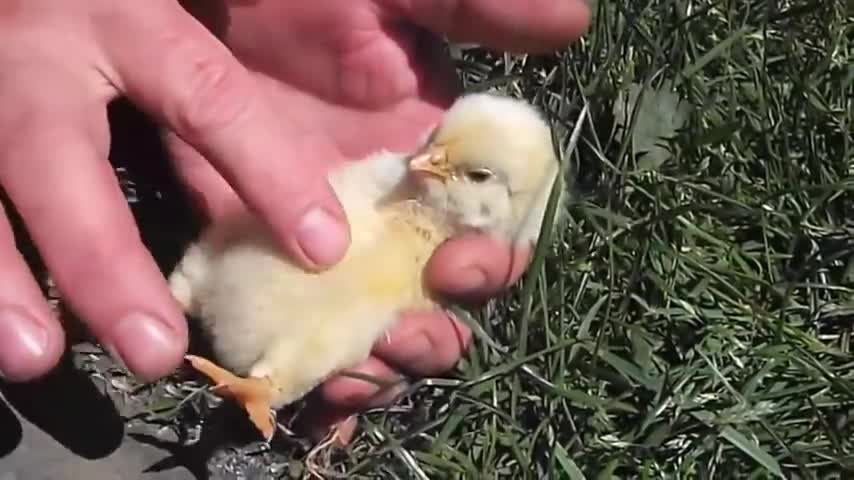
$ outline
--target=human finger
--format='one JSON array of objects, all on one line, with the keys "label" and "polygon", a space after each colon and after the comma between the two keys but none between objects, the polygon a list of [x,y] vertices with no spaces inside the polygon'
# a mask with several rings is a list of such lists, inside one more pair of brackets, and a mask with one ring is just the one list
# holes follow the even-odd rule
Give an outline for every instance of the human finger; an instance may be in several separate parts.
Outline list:
[{"label": "human finger", "polygon": [[213,222],[228,215],[236,210],[245,208],[239,197],[227,182],[211,164],[188,144],[172,132],[164,131],[163,138],[172,158],[175,174],[182,184],[188,189],[193,205],[204,220],[209,222]]},{"label": "human finger", "polygon": [[590,7],[585,0],[462,0],[437,2],[432,0],[396,0],[396,4],[410,20],[435,32],[440,32],[459,42],[477,42],[493,48],[534,53],[548,51],[562,47],[575,40],[587,29],[590,16]]},{"label": "human finger", "polygon": [[359,364],[326,380],[319,388],[318,392],[326,402],[337,408],[356,410],[384,405],[401,393],[406,387],[406,383],[398,372],[382,360],[374,356],[371,356]]},{"label": "human finger", "polygon": [[435,375],[448,371],[457,363],[471,342],[471,332],[469,328],[441,311],[427,311],[425,312],[406,312],[390,332],[375,343],[373,354],[389,365],[401,371],[420,376]]},{"label": "human finger", "polygon": [[107,349],[143,381],[162,377],[179,364],[187,344],[187,333],[184,318],[168,290],[162,274],[144,245],[107,159],[107,121],[102,99],[92,98],[80,80],[51,70],[29,78],[17,77],[13,82],[0,85],[0,101],[4,106],[0,120],[0,181],[23,221],[64,299]]},{"label": "human finger", "polygon": [[515,283],[522,275],[527,267],[531,248],[520,246],[512,247],[485,235],[465,234],[447,241],[436,250],[427,263],[427,283],[434,289],[452,297],[474,301],[484,300],[504,291]]},{"label": "human finger", "polygon": [[65,338],[62,328],[47,304],[25,261],[17,249],[14,235],[1,205],[0,206],[0,378],[12,381],[29,381],[44,375],[57,364],[64,350]]},{"label": "human finger", "polygon": [[327,167],[340,155],[324,134],[307,132],[285,114],[274,112],[268,100],[267,90],[233,57],[231,53],[174,1],[159,0],[153,5],[122,7],[132,10],[98,24],[118,88],[143,108],[157,117],[212,164],[248,207],[272,228],[287,254],[306,268],[321,269],[339,261],[349,243],[349,231],[343,211],[326,178]]},{"label": "human finger", "polygon": [[357,419],[355,415],[359,413],[359,409],[331,405],[321,399],[308,403],[305,409],[301,411],[295,429],[315,442],[320,442],[328,436],[333,426],[337,431],[339,440],[345,445],[349,443],[353,436],[357,425]]}]

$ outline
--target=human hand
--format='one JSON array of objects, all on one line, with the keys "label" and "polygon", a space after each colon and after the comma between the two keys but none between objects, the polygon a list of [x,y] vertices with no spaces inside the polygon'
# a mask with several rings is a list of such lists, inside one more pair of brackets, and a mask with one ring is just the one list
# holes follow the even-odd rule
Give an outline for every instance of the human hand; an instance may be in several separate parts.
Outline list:
[{"label": "human hand", "polygon": [[[348,0],[345,8],[340,1],[324,0],[302,3],[261,0],[247,4],[231,3],[213,8],[209,2],[190,3],[190,8],[218,33],[239,59],[255,71],[273,106],[289,124],[295,123],[332,143],[333,156],[309,155],[301,168],[314,169],[317,161],[324,167],[364,156],[380,147],[405,151],[413,148],[429,128],[436,124],[459,91],[449,59],[438,55],[438,41],[427,30],[461,41],[478,41],[492,47],[536,52],[563,46],[577,37],[585,29],[589,14],[584,2],[560,0],[431,2],[427,1]],[[353,370],[387,380],[397,377],[399,371],[417,375],[434,375],[455,365],[470,339],[468,328],[439,312],[411,312],[403,316],[388,338],[378,341],[370,358]],[[516,281],[527,266],[528,249],[514,251],[483,236],[468,236],[447,242],[432,256],[428,269],[428,282],[435,289],[454,296],[477,300],[492,297]],[[319,393],[324,402],[310,405],[309,423],[322,429],[362,408],[387,402],[398,390],[382,392],[372,383],[339,375],[322,384]],[[212,220],[240,206],[236,196],[203,158],[172,134],[167,136],[182,178],[198,195],[200,205]]]},{"label": "human hand", "polygon": [[[212,34],[173,0],[58,2],[47,0],[0,0],[0,184],[18,211],[65,301],[107,349],[142,380],[151,380],[170,372],[180,363],[187,344],[187,325],[161,274],[142,242],[107,159],[109,136],[105,105],[116,96],[125,95],[208,158],[210,171],[227,180],[244,202],[272,226],[285,252],[311,269],[337,261],[349,241],[341,210],[320,169],[321,161],[306,166],[305,158],[334,158],[339,154],[319,131],[307,128],[271,107],[259,83]],[[64,334],[17,249],[7,217],[0,210],[0,377],[15,381],[34,379],[54,367],[64,349]]]}]

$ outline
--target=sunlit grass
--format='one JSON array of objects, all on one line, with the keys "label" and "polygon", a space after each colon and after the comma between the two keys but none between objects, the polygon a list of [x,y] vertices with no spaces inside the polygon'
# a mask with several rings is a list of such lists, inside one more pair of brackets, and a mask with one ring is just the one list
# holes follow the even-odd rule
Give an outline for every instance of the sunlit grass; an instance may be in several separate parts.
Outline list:
[{"label": "sunlit grass", "polygon": [[[453,380],[420,387],[399,413],[372,412],[348,457],[329,467],[334,471],[394,478],[652,478],[843,478],[854,473],[850,418],[854,410],[854,359],[849,352],[854,303],[854,254],[852,121],[854,117],[854,21],[843,2],[713,2],[709,1],[599,2],[593,28],[581,42],[555,55],[535,57],[496,54],[477,49],[456,49],[468,88],[493,88],[532,100],[549,112],[563,149],[583,105],[591,109],[577,148],[565,157],[575,189],[567,225],[553,233],[542,258],[508,297],[491,303],[478,315],[487,336],[510,350],[506,354],[478,340]],[[638,154],[655,132],[673,137],[650,155]],[[648,102],[637,111],[631,101]]]},{"label": "sunlit grass", "polygon": [[[652,478],[847,478],[853,474],[854,357],[849,353],[854,309],[854,63],[854,14],[844,1],[599,1],[590,33],[567,50],[544,56],[507,55],[459,46],[452,49],[468,89],[492,88],[533,101],[549,114],[573,194],[565,223],[545,235],[531,269],[514,291],[475,312],[481,333],[457,370],[444,379],[422,379],[392,408],[363,415],[358,436],[345,452],[321,459],[326,476],[389,478]],[[190,384],[158,383],[149,421],[172,419],[181,397],[195,391]],[[155,204],[146,215],[144,205],[134,207],[148,244],[180,244],[170,228],[144,228],[164,210]],[[274,469],[286,476],[301,476],[303,451],[294,449],[292,462]],[[588,108],[575,148],[568,148],[571,134],[583,108]]]}]

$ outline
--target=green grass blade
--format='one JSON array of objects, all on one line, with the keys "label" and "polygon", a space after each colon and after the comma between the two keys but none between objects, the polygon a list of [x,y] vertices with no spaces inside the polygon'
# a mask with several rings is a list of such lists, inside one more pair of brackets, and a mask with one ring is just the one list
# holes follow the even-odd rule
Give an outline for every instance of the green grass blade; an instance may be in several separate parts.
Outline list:
[{"label": "green grass blade", "polygon": [[726,427],[721,431],[721,435],[736,447],[746,454],[773,474],[781,478],[785,478],[778,462],[759,446],[757,443],[750,440],[732,427]]}]

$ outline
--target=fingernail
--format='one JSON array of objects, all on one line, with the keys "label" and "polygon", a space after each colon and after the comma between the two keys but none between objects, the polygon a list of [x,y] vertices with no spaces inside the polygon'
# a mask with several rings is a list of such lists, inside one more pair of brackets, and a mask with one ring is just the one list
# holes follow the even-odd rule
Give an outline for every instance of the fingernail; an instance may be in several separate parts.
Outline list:
[{"label": "fingernail", "polygon": [[471,293],[483,289],[487,283],[487,276],[484,271],[476,267],[469,267],[461,272],[456,280],[459,290],[464,290],[460,293]]},{"label": "fingernail", "polygon": [[0,312],[0,377],[15,376],[19,370],[24,369],[35,360],[45,355],[47,347],[48,337],[47,331],[26,313],[16,309],[5,309]]},{"label": "fingernail", "polygon": [[303,217],[297,231],[297,239],[301,249],[310,260],[319,266],[329,266],[337,262],[345,253],[349,240],[349,235],[342,223],[321,207],[315,207]]},{"label": "fingernail", "polygon": [[180,361],[183,344],[174,331],[156,318],[140,313],[132,313],[119,320],[113,329],[111,343],[104,345],[114,358],[143,380],[153,380],[163,375],[173,368],[172,364]]}]

